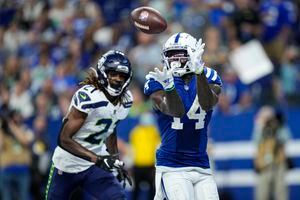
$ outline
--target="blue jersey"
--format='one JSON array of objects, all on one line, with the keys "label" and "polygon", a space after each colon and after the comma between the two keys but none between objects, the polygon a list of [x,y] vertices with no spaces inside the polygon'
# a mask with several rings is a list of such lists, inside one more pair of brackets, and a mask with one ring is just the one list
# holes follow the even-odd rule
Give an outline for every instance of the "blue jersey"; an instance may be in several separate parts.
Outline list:
[{"label": "blue jersey", "polygon": [[[196,88],[196,77],[195,75],[187,86],[179,76],[174,78],[175,87],[183,102],[185,110],[185,114],[182,118],[172,117],[163,113],[158,110],[155,110],[157,117],[157,124],[158,124],[162,139],[162,143],[156,154],[156,166],[179,167],[196,167],[209,168],[209,159],[206,151],[207,145],[207,128],[212,114],[212,110],[208,111],[207,112],[201,109],[198,99]],[[147,96],[159,90],[164,90],[161,84],[153,79],[150,79],[145,83],[144,92]],[[207,78],[208,83],[222,85],[221,79],[220,78],[215,70],[205,67],[204,72]]]}]

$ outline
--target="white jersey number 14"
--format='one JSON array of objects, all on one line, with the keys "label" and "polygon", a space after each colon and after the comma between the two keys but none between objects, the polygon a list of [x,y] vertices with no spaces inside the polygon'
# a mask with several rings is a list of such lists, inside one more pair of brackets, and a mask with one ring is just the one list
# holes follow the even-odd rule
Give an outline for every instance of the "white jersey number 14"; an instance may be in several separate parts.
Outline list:
[{"label": "white jersey number 14", "polygon": [[[205,121],[204,121],[206,114],[207,113],[203,110],[202,110],[198,100],[198,99],[197,95],[192,105],[187,113],[187,117],[190,119],[198,120],[197,121],[195,124],[195,129],[200,129],[204,128]],[[183,128],[183,124],[180,120],[180,118],[174,117],[173,116],[173,120],[171,128],[174,129],[178,130],[182,130]],[[198,108],[201,111],[197,113]]]}]

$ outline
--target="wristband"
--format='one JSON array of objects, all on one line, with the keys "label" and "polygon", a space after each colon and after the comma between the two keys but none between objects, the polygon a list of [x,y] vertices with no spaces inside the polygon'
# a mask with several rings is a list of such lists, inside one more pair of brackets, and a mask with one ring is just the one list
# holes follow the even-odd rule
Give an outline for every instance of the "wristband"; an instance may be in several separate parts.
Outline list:
[{"label": "wristband", "polygon": [[167,91],[172,91],[175,87],[173,78],[171,79],[172,78],[168,79],[167,78],[165,85],[164,86],[164,90]]},{"label": "wristband", "polygon": [[175,85],[173,83],[172,87],[168,88],[165,89],[166,92],[170,92],[175,89]]}]

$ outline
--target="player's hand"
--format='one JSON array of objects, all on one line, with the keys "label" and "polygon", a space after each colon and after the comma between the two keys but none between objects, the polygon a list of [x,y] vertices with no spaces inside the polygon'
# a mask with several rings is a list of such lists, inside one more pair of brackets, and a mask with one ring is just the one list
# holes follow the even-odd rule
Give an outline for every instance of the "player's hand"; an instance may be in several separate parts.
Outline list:
[{"label": "player's hand", "polygon": [[126,182],[128,182],[131,187],[132,185],[132,180],[129,175],[127,171],[122,167],[116,171],[118,172],[117,177],[118,180],[121,184],[123,181],[123,188],[127,187],[126,186]]},{"label": "player's hand", "polygon": [[150,71],[146,76],[146,79],[148,79],[152,78],[159,82],[163,87],[165,91],[170,91],[174,89],[174,79],[172,75],[173,74],[173,70],[171,69],[168,70],[166,66],[164,66],[162,71],[161,71],[157,68],[154,69],[154,71]]},{"label": "player's hand", "polygon": [[114,154],[112,155],[102,156],[98,156],[95,165],[107,171],[113,171],[113,169],[119,169],[124,166],[124,162],[119,160],[118,154]]},{"label": "player's hand", "polygon": [[190,69],[193,73],[197,74],[201,74],[203,72],[204,68],[204,62],[202,60],[202,56],[204,52],[205,43],[202,43],[202,39],[200,38],[196,46],[196,50],[194,51],[189,47],[187,48],[188,54],[190,58]]}]

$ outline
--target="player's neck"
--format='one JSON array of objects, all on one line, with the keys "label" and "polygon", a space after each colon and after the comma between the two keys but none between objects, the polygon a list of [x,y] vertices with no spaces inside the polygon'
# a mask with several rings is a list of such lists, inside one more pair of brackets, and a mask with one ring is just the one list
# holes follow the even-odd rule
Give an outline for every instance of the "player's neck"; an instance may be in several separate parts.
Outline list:
[{"label": "player's neck", "polygon": [[189,73],[190,74],[186,74],[182,76],[183,81],[184,79],[185,84],[187,84],[188,85],[192,79],[193,78],[193,74]]},{"label": "player's neck", "polygon": [[109,94],[109,93],[104,90],[104,93],[107,99],[108,99],[115,107],[118,103],[119,96],[113,96]]}]

